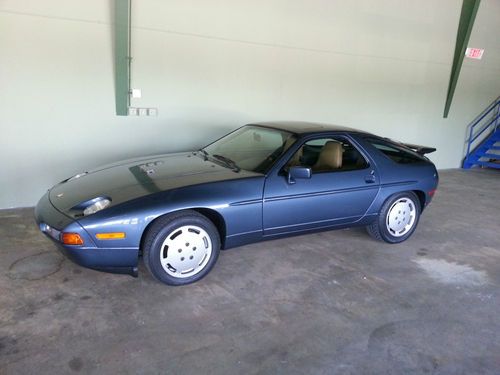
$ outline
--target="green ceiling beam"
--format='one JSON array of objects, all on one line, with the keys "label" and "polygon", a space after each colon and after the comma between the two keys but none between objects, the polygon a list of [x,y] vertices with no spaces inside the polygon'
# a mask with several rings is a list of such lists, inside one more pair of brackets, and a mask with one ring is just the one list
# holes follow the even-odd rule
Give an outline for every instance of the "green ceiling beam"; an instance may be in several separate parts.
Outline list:
[{"label": "green ceiling beam", "polygon": [[447,95],[443,117],[447,118],[450,108],[460,72],[468,43],[480,2],[480,0],[463,0],[462,8],[459,23],[456,41],[453,63],[450,78]]},{"label": "green ceiling beam", "polygon": [[130,18],[131,0],[115,0],[114,14],[115,16],[114,28],[115,60],[115,97],[116,115],[123,116],[127,116],[130,99],[130,39]]}]

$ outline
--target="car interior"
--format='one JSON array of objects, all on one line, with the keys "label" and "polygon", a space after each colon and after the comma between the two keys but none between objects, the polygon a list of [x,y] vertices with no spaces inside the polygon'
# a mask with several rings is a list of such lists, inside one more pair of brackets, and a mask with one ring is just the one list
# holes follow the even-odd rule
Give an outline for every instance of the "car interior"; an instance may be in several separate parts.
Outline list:
[{"label": "car interior", "polygon": [[344,171],[362,169],[366,168],[368,164],[365,159],[358,150],[347,141],[343,139],[330,139],[320,139],[307,142],[301,146],[286,165],[286,169],[292,166],[301,166],[310,167],[313,172]]}]

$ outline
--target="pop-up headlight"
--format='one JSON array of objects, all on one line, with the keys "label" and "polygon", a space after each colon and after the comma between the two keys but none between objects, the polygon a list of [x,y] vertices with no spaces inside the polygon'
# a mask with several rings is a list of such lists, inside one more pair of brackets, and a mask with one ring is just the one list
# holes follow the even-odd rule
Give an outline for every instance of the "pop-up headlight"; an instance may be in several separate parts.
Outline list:
[{"label": "pop-up headlight", "polygon": [[84,216],[87,216],[95,213],[107,207],[111,202],[109,199],[105,198],[101,198],[85,208],[83,211]]}]

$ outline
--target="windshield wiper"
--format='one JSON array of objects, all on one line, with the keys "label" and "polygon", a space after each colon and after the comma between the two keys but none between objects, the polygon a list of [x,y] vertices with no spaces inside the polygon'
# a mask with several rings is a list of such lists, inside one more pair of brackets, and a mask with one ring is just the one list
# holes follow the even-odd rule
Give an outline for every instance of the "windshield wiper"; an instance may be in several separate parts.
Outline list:
[{"label": "windshield wiper", "polygon": [[203,155],[204,161],[208,160],[208,156],[209,156],[208,152],[206,151],[202,148],[197,151],[199,152]]},{"label": "windshield wiper", "polygon": [[234,161],[222,155],[216,154],[215,154],[211,156],[223,162],[229,167],[239,173],[240,169]]}]

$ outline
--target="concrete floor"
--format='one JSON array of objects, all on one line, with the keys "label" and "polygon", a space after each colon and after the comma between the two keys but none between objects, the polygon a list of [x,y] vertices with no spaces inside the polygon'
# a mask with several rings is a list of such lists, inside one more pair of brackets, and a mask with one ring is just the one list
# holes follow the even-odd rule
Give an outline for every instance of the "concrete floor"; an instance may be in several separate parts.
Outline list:
[{"label": "concrete floor", "polygon": [[389,245],[373,241],[363,229],[334,231],[256,244],[223,252],[211,274],[199,283],[185,287],[168,287],[155,282],[141,264],[139,278],[101,273],[79,267],[62,257],[51,242],[39,233],[34,223],[32,209],[3,210],[0,216],[0,374],[87,373],[255,374],[259,373],[374,374],[500,374],[500,199],[500,173],[488,170],[468,171],[441,171],[441,184],[435,199],[423,216],[414,237],[401,245]]}]

